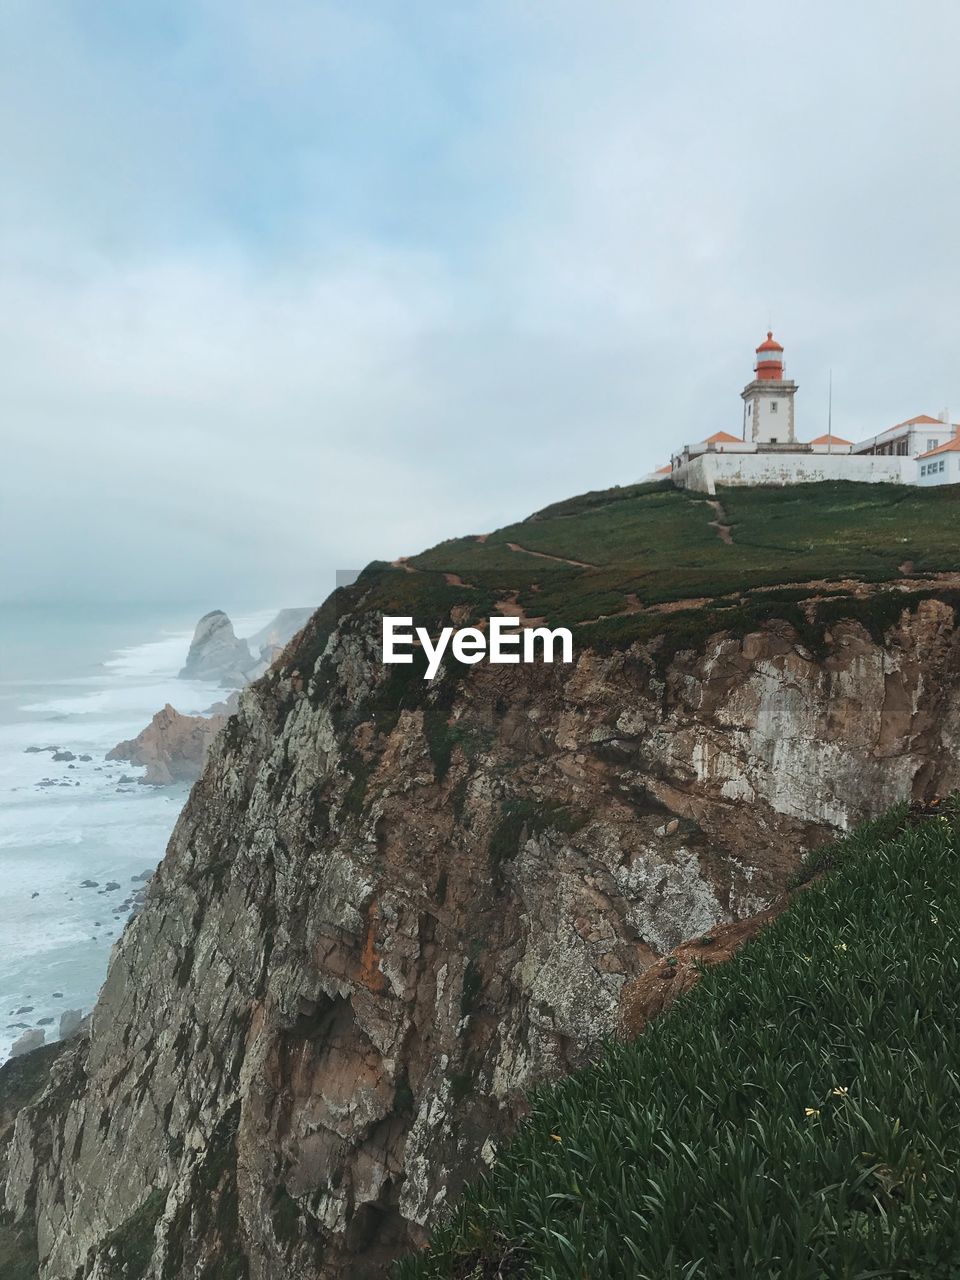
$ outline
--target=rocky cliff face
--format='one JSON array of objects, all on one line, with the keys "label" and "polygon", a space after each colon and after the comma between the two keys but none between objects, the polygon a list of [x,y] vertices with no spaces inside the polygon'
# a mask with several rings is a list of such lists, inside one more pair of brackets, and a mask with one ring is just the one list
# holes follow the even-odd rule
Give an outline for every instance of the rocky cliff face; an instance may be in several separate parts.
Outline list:
[{"label": "rocky cliff face", "polygon": [[579,653],[574,667],[456,667],[428,686],[411,667],[381,667],[378,630],[357,610],[336,621],[319,614],[263,680],[243,693],[239,712],[213,749],[139,915],[118,943],[88,1039],[61,1055],[45,1096],[19,1113],[9,1147],[6,1204],[11,1221],[35,1224],[43,1280],[83,1277],[363,1277],[383,1275],[390,1258],[418,1244],[435,1214],[488,1159],[537,1081],[581,1064],[619,1024],[623,990],[683,938],[761,910],[782,887],[804,848],[900,799],[960,786],[960,640],[952,607],[931,598],[905,614],[878,644],[856,623],[835,624],[818,659],[801,647],[786,624],[771,623],[740,639],[715,635],[702,653],[679,653],[662,671],[647,648]]}]

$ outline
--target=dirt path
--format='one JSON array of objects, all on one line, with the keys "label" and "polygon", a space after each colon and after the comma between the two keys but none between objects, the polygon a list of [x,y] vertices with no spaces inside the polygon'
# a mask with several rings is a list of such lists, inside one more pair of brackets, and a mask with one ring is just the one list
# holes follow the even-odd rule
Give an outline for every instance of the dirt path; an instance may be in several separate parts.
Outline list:
[{"label": "dirt path", "polygon": [[732,526],[726,522],[727,516],[720,502],[713,499],[706,499],[706,504],[714,511],[716,519],[709,522],[710,527],[715,528],[720,539],[725,545],[733,545],[732,532]]},{"label": "dirt path", "polygon": [[[810,597],[800,605],[845,597],[863,598],[885,590],[895,590],[907,593],[915,593],[930,589],[947,589],[960,590],[960,572],[940,571],[921,577],[905,577],[873,583],[857,579],[792,581],[777,585],[753,587],[749,590],[755,596],[786,589],[810,591]],[[585,620],[580,626],[615,618],[639,614],[665,615],[680,611],[705,608],[713,600],[735,603],[742,600],[744,593],[736,592],[714,597],[694,597],[645,605],[633,591],[625,597],[625,607],[615,614],[601,615],[595,619]]]},{"label": "dirt path", "polygon": [[508,596],[497,601],[494,607],[497,613],[506,617],[514,617],[520,620],[524,626],[536,626],[543,625],[547,620],[542,617],[529,617],[518,602],[519,592],[514,591]]},{"label": "dirt path", "polygon": [[532,550],[508,541],[507,546],[512,552],[526,554],[537,558],[581,568],[598,568],[599,566],[586,562],[582,562]]}]

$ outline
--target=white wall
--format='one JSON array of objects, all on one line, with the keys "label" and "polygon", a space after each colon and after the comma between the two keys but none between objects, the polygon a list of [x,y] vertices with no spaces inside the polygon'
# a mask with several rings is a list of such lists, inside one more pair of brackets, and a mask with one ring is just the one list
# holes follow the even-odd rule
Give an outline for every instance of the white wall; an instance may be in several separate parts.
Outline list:
[{"label": "white wall", "polygon": [[[774,393],[768,394],[764,393],[753,397],[752,438],[760,443],[773,442],[785,443],[793,439],[790,433],[791,421],[791,396]],[[774,412],[773,405],[778,406]]]},{"label": "white wall", "polygon": [[845,455],[785,453],[727,454],[702,454],[674,470],[672,478],[679,486],[713,495],[717,486],[784,485],[832,480],[848,480],[869,483],[916,483],[917,463],[909,458]]}]

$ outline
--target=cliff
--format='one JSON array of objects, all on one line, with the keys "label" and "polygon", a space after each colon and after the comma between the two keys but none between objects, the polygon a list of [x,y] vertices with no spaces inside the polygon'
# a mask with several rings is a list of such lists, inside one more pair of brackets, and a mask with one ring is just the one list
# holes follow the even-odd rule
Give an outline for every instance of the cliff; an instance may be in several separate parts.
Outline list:
[{"label": "cliff", "polygon": [[[862,508],[841,525],[852,573],[863,556],[886,584],[810,577],[809,529],[797,532],[795,562],[771,572],[768,549],[741,541],[751,523],[731,517],[733,544],[719,542],[709,509],[685,496],[642,489],[583,498],[488,539],[446,545],[398,567],[372,566],[353,587],[337,592],[254,687],[213,747],[138,916],[118,943],[87,1039],[58,1058],[46,1093],[19,1112],[10,1142],[5,1200],[9,1222],[35,1230],[41,1277],[362,1277],[383,1275],[389,1260],[423,1242],[435,1215],[492,1156],[537,1083],[587,1063],[620,1024],[625,991],[680,940],[761,911],[779,894],[805,849],[905,798],[950,790],[960,783],[960,641],[955,620],[957,554],[948,531],[937,551],[938,506],[899,507],[889,553],[868,537]],[[379,617],[412,611],[424,625],[471,620],[491,608],[575,622],[578,648],[572,667],[449,667],[431,684],[413,667],[381,665]],[[823,575],[835,570],[836,534],[819,491],[808,499],[821,515]],[[689,522],[662,574],[655,563],[680,514]],[[895,557],[928,558],[907,577]],[[765,590],[777,578],[796,584],[786,593]],[[682,594],[712,578],[711,594]]]}]

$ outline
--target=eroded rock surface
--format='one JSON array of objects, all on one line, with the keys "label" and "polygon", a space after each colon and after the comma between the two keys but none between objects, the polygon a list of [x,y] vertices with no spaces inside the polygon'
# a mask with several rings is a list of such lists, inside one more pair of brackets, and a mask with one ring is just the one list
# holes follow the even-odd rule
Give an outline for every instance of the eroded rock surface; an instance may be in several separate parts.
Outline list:
[{"label": "eroded rock surface", "polygon": [[138,915],[120,940],[87,1038],[64,1050],[44,1097],[19,1112],[9,1147],[6,1204],[12,1222],[35,1221],[43,1280],[123,1275],[119,1239],[148,1239],[151,1280],[211,1276],[380,1277],[391,1258],[421,1241],[435,1214],[492,1155],[536,1081],[581,1065],[620,1024],[622,996],[679,941],[760,912],[778,895],[804,849],[902,799],[960,785],[960,645],[952,608],[931,598],[876,643],[856,623],[835,624],[821,661],[802,649],[785,623],[736,639],[716,635],[701,654],[680,654],[660,673],[651,651],[580,652],[574,667],[455,667],[429,686],[410,668],[381,666],[377,629],[348,614],[328,636],[320,614],[261,682],[249,689],[211,753]]}]

